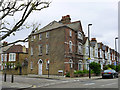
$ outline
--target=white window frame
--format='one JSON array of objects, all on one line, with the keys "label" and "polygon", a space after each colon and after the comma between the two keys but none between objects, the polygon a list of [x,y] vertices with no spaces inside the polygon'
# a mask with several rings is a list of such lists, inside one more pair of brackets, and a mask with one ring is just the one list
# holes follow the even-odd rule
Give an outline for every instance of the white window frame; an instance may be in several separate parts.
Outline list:
[{"label": "white window frame", "polygon": [[31,47],[31,57],[33,54],[33,47]]},{"label": "white window frame", "polygon": [[72,53],[72,41],[69,41],[69,52]]},{"label": "white window frame", "polygon": [[39,40],[42,40],[42,34],[40,32],[39,36]]},{"label": "white window frame", "polygon": [[9,61],[16,61],[16,53],[9,53]]},{"label": "white window frame", "polygon": [[78,39],[79,39],[83,40],[83,36],[81,32],[79,30],[78,35]]},{"label": "white window frame", "polygon": [[72,30],[69,31],[69,36],[72,37]]},{"label": "white window frame", "polygon": [[5,58],[4,60],[6,63],[7,59],[7,54],[5,54]]},{"label": "white window frame", "polygon": [[46,32],[46,38],[49,38],[49,32]]},{"label": "white window frame", "polygon": [[40,44],[39,47],[39,55],[42,55],[42,44]]}]

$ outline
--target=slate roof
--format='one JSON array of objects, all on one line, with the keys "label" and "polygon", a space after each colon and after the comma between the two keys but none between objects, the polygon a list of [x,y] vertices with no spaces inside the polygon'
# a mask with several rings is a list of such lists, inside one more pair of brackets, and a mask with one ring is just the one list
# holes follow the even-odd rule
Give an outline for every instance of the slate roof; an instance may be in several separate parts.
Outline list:
[{"label": "slate roof", "polygon": [[47,31],[61,27],[65,27],[64,26],[72,29],[76,31],[80,30],[83,34],[81,23],[80,21],[72,22],[68,24],[64,24],[60,22],[54,21],[52,21],[52,22],[42,28],[38,31],[32,34],[35,34]]}]

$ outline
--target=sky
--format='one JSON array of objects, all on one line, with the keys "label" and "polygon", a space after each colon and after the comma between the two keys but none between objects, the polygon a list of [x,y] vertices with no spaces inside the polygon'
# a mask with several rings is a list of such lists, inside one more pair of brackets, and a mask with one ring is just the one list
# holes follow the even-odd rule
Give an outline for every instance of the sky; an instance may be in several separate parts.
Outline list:
[{"label": "sky", "polygon": [[[88,24],[92,24],[92,26],[90,28],[90,36],[91,38],[95,37],[96,38],[98,42],[104,42],[102,43],[114,49],[115,37],[119,36],[118,35],[118,0],[52,0],[52,1],[49,8],[43,9],[42,11],[38,12],[38,11],[31,14],[27,20],[26,22],[29,24],[33,23],[37,23],[36,22],[41,24],[40,28],[41,28],[46,25],[55,20],[57,21],[61,20],[62,16],[69,15],[70,15],[71,19],[72,22],[80,20],[82,25],[83,30],[86,36],[87,36]],[[21,31],[17,31],[15,36],[12,35],[6,39],[6,41],[11,42],[18,39],[23,39],[28,36],[31,32],[31,30],[25,30]],[[20,13],[18,13],[13,17],[16,18],[17,18],[16,21],[20,15]],[[12,22],[13,23],[11,18],[7,18],[7,20]],[[23,43],[20,43],[27,46],[25,47],[28,47],[27,44]],[[45,0],[47,1],[49,0]]]}]

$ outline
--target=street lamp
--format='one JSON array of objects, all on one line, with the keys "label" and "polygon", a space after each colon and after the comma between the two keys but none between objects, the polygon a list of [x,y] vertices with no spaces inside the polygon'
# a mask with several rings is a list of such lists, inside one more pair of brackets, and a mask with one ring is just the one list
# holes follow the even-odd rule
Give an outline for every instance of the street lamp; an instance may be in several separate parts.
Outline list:
[{"label": "street lamp", "polygon": [[117,70],[117,56],[118,58],[117,50],[116,39],[118,39],[118,37],[116,37],[115,40],[115,45],[116,57],[116,72]]},{"label": "street lamp", "polygon": [[92,24],[88,24],[88,35],[89,47],[88,45],[89,49],[89,78],[91,78],[91,74],[90,63],[90,35],[89,30],[91,25],[92,27]]},{"label": "street lamp", "polygon": [[50,61],[49,60],[47,61],[48,67],[48,79],[49,77],[49,65]]}]

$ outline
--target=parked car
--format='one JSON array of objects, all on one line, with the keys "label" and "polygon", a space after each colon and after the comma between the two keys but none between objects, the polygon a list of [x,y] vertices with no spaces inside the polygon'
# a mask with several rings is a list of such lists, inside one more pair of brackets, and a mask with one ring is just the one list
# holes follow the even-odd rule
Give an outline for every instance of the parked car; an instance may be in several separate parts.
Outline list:
[{"label": "parked car", "polygon": [[104,77],[109,78],[118,78],[118,72],[114,71],[116,70],[110,69],[112,70],[104,70],[102,73],[102,78],[106,78]]}]

